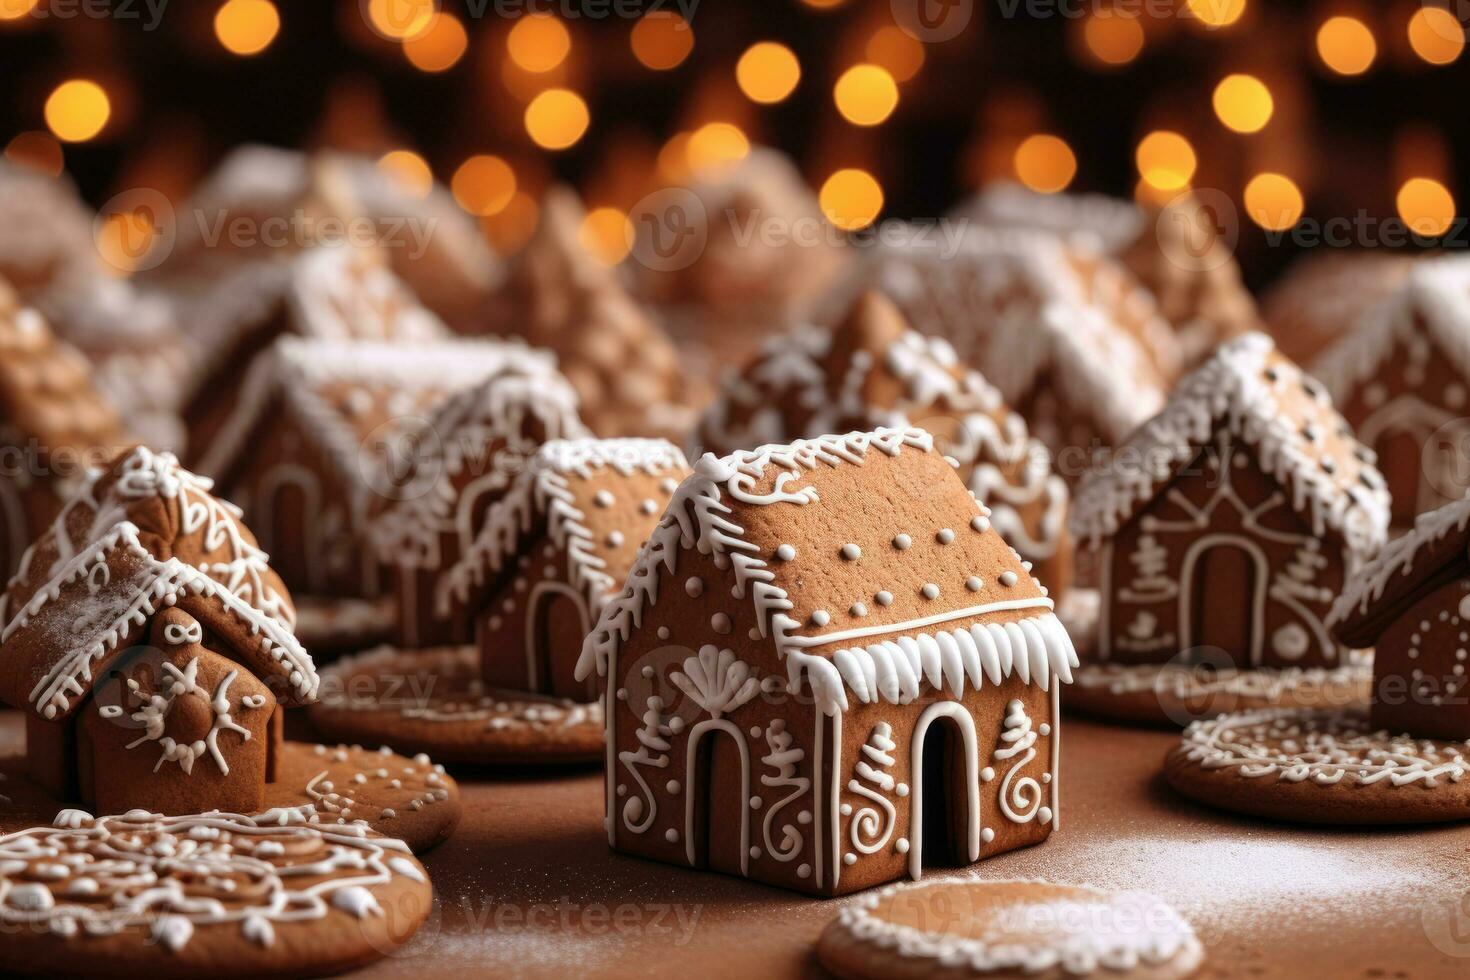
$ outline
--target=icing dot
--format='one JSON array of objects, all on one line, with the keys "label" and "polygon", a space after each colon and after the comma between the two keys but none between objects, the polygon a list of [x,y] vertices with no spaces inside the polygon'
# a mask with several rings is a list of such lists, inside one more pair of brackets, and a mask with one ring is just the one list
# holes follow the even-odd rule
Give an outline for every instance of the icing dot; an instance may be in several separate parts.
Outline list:
[{"label": "icing dot", "polygon": [[670,639],[671,633],[667,626],[660,626],[657,631],[658,639],[665,640]]},{"label": "icing dot", "polygon": [[846,560],[857,560],[861,555],[861,550],[856,544],[848,543],[843,545],[840,551],[841,557]]},{"label": "icing dot", "polygon": [[828,612],[824,610],[818,609],[813,612],[810,619],[813,625],[820,627],[826,626],[830,621],[830,616]]},{"label": "icing dot", "polygon": [[942,544],[948,544],[954,542],[955,534],[951,528],[942,528],[937,534],[938,541]]},{"label": "icing dot", "polygon": [[758,641],[762,638],[759,629],[755,627],[751,627],[748,631],[748,638],[753,641]]},{"label": "icing dot", "polygon": [[1053,812],[1050,807],[1043,806],[1038,811],[1037,816],[1040,823],[1045,824],[1051,823],[1053,816]]},{"label": "icing dot", "polygon": [[704,584],[701,578],[695,577],[691,577],[685,581],[685,591],[691,597],[697,597],[701,596],[704,590]]},{"label": "icing dot", "polygon": [[906,854],[909,850],[909,841],[905,838],[899,837],[895,843],[895,850],[900,854]]},{"label": "icing dot", "polygon": [[990,526],[988,519],[982,516],[975,516],[970,523],[971,528],[976,531],[982,533],[988,530]]},{"label": "icing dot", "polygon": [[900,533],[892,539],[892,543],[895,549],[902,551],[907,550],[912,546],[912,539],[908,534]]},{"label": "icing dot", "polygon": [[966,581],[966,588],[973,592],[978,591],[983,587],[983,582],[981,578],[977,576],[970,576]]},{"label": "icing dot", "polygon": [[940,591],[939,587],[933,583],[926,583],[921,590],[922,595],[927,599],[933,600],[939,597]]},{"label": "icing dot", "polygon": [[805,825],[810,823],[812,818],[811,812],[807,810],[803,810],[798,813],[797,817],[798,823]]},{"label": "icing dot", "polygon": [[1050,723],[1041,723],[1038,727],[1039,734],[1044,737],[1050,735],[1052,729]]},{"label": "icing dot", "polygon": [[898,783],[895,788],[896,795],[900,797],[906,797],[909,792],[909,786],[905,783]]},{"label": "icing dot", "polygon": [[749,856],[754,859],[761,857],[761,851],[759,847],[753,846],[749,850]]},{"label": "icing dot", "polygon": [[680,835],[677,829],[670,828],[665,833],[665,839],[671,843],[677,843]]},{"label": "icing dot", "polygon": [[759,809],[762,804],[762,798],[758,796],[752,796],[750,799],[749,804],[752,809]]},{"label": "icing dot", "polygon": [[875,596],[875,600],[879,605],[884,606],[891,605],[893,598],[892,594],[885,590],[881,590]]},{"label": "icing dot", "polygon": [[795,559],[796,555],[796,550],[791,544],[781,544],[776,550],[776,557],[783,561],[791,561]]},{"label": "icing dot", "polygon": [[804,879],[811,875],[811,869],[810,865],[806,863],[803,863],[797,867],[797,877]]},{"label": "icing dot", "polygon": [[852,806],[848,803],[841,804],[839,809],[842,816],[849,816],[852,812]]},{"label": "icing dot", "polygon": [[651,666],[645,665],[641,670],[642,676],[647,679],[651,679],[655,674],[655,669]]},{"label": "icing dot", "polygon": [[613,506],[614,501],[614,497],[609,491],[603,489],[596,492],[594,496],[594,504],[599,507],[605,508]]},{"label": "icing dot", "polygon": [[1001,585],[1006,586],[1013,586],[1017,583],[1018,578],[1015,572],[1011,570],[1005,570],[1000,574],[999,579]]},{"label": "icing dot", "polygon": [[987,766],[981,770],[980,776],[982,781],[989,782],[995,778],[995,770],[991,767]]},{"label": "icing dot", "polygon": [[678,485],[677,481],[672,478],[667,477],[660,481],[660,488],[664,493],[671,494],[676,490]]},{"label": "icing dot", "polygon": [[855,853],[849,852],[843,855],[843,863],[848,866],[854,865],[857,861],[857,857]]},{"label": "icing dot", "polygon": [[613,530],[606,537],[606,544],[610,547],[620,547],[624,542],[624,536],[621,531]]},{"label": "icing dot", "polygon": [[982,841],[988,843],[994,840],[995,832],[992,828],[982,828],[981,835]]},{"label": "icing dot", "polygon": [[666,784],[667,791],[671,794],[678,794],[680,791],[681,785],[678,780],[669,780]]},{"label": "icing dot", "polygon": [[851,616],[859,617],[866,616],[868,611],[866,605],[861,602],[855,602],[850,609]]},{"label": "icing dot", "polygon": [[639,509],[642,514],[647,515],[652,515],[658,512],[658,505],[656,501],[652,499],[645,499],[640,502]]},{"label": "icing dot", "polygon": [[728,615],[722,612],[714,614],[711,618],[711,627],[718,635],[728,635],[732,630],[732,623]]}]

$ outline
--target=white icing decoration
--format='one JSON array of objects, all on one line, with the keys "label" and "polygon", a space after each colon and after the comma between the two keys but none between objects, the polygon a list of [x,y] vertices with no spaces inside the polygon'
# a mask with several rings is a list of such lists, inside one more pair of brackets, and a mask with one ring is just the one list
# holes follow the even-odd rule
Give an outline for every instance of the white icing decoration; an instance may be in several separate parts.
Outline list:
[{"label": "white icing decoration", "polygon": [[861,854],[875,854],[885,847],[895,828],[897,817],[896,807],[883,794],[894,791],[895,781],[887,771],[894,765],[893,753],[897,744],[891,739],[892,728],[885,722],[880,722],[872,731],[867,741],[861,748],[854,770],[857,775],[846,784],[848,791],[865,798],[873,805],[857,810],[850,823],[850,839],[853,847]]},{"label": "white icing decoration", "polygon": [[1042,800],[1043,792],[1037,780],[1030,776],[1014,779],[1036,756],[1035,744],[1038,736],[1031,730],[1031,722],[1019,700],[1012,700],[1008,704],[1000,741],[993,753],[993,759],[998,762],[1008,761],[1020,755],[1020,759],[1010,766],[1002,781],[998,795],[998,800],[1003,816],[1015,823],[1028,823],[1036,816]]}]

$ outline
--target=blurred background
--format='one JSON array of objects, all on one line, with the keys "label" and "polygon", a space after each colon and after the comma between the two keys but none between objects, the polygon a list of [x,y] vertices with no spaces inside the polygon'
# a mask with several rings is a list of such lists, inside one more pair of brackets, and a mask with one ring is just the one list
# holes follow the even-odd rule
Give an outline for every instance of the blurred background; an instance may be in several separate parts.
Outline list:
[{"label": "blurred background", "polygon": [[229,150],[243,142],[366,152],[411,188],[442,181],[500,254],[513,252],[532,234],[544,191],[557,180],[573,184],[588,206],[584,237],[604,261],[617,264],[628,253],[627,214],[652,190],[700,178],[766,144],[790,154],[830,220],[850,229],[884,218],[938,217],[992,180],[1013,179],[1039,192],[1099,192],[1158,205],[1191,188],[1218,190],[1240,211],[1238,257],[1247,285],[1260,290],[1280,275],[1303,244],[1271,235],[1304,220],[1400,218],[1428,244],[1457,244],[1470,128],[1463,124],[1465,2],[1226,0],[554,0],[0,0],[0,48],[8,95],[0,104],[0,135],[8,160],[51,174],[68,173],[93,207],[135,187],[153,188],[178,203]]}]

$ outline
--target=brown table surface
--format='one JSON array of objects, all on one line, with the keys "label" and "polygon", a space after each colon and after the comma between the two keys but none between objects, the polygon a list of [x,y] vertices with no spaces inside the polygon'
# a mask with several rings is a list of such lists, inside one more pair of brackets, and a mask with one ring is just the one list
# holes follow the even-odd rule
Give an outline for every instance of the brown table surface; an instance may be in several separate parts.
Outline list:
[{"label": "brown table surface", "polygon": [[[1165,898],[1190,919],[1208,950],[1203,976],[1416,978],[1470,976],[1470,825],[1370,831],[1331,831],[1270,824],[1211,811],[1181,799],[1158,777],[1159,762],[1177,735],[1108,727],[1069,718],[1062,734],[1061,828],[1042,846],[1003,855],[951,876],[1034,877],[1114,888],[1142,888]],[[485,974],[532,977],[580,975],[696,978],[821,975],[812,955],[815,938],[848,899],[814,899],[720,875],[694,872],[612,854],[603,833],[600,774],[585,769],[516,776],[459,770],[466,812],[455,836],[423,858],[436,888],[436,913],[411,943],[359,975],[377,977]],[[15,739],[14,713],[8,713],[0,746]]]}]

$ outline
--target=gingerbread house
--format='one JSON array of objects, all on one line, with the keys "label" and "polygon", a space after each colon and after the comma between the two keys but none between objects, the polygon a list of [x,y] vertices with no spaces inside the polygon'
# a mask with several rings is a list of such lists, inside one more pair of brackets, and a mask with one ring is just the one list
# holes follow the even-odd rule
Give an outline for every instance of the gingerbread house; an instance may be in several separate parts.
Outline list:
[{"label": "gingerbread house", "polygon": [[69,178],[41,173],[7,160],[0,160],[0,278],[9,283],[30,304],[38,294],[61,282],[78,282],[104,273],[93,237],[93,214]]},{"label": "gingerbread house", "polygon": [[1461,498],[1470,486],[1465,450],[1470,428],[1470,258],[1444,257],[1415,262],[1396,291],[1357,315],[1313,367],[1361,439],[1378,454],[1392,494],[1394,526],[1410,527],[1416,515]]},{"label": "gingerbread house", "polygon": [[299,596],[372,597],[381,594],[380,569],[367,537],[372,500],[395,489],[390,450],[419,429],[446,398],[508,368],[548,372],[555,370],[550,356],[518,345],[459,340],[408,347],[400,344],[283,337],[251,366],[238,407],[213,443],[202,454],[199,469],[212,475],[223,494],[240,505],[284,582]]},{"label": "gingerbread house", "polygon": [[963,221],[994,229],[1037,231],[1082,243],[1113,255],[1120,254],[1146,232],[1147,220],[1142,210],[1131,201],[1102,194],[1050,193],[1037,192],[1011,181],[996,181],[950,211],[948,218],[955,222]]},{"label": "gingerbread house", "polygon": [[1166,390],[1181,368],[1182,356],[1171,327],[1160,317],[1154,300],[1120,264],[1091,248],[1035,233],[978,230],[950,244],[923,238],[907,246],[874,249],[858,282],[875,287],[893,299],[916,330],[948,339],[964,362],[975,367],[1026,420],[1031,431],[1053,454],[1058,471],[1072,484],[1082,475],[1095,451],[1117,445],[1163,406]]},{"label": "gingerbread house", "polygon": [[1417,259],[1392,248],[1356,252],[1339,249],[1316,249],[1293,264],[1263,296],[1260,306],[1267,330],[1285,355],[1299,364],[1313,365],[1334,342],[1369,309],[1373,308],[1400,288]]},{"label": "gingerbread house", "polygon": [[533,360],[505,368],[443,401],[422,426],[389,445],[397,482],[374,498],[369,531],[378,560],[387,570],[397,612],[397,641],[402,647],[423,648],[470,641],[467,625],[440,615],[434,603],[440,577],[467,553],[481,530],[490,507],[500,500],[543,443],[559,438],[580,438],[590,435],[578,416],[576,394],[560,373]]},{"label": "gingerbread house", "polygon": [[190,458],[198,458],[211,447],[239,405],[241,389],[249,363],[279,338],[287,335],[336,340],[372,340],[418,343],[438,342],[449,334],[441,321],[420,304],[384,264],[379,252],[341,244],[314,248],[285,261],[264,261],[245,264],[191,292],[180,293],[179,320],[188,324],[192,364],[181,405]]},{"label": "gingerbread house", "polygon": [[0,461],[0,575],[9,576],[16,568],[25,549],[43,532],[92,468],[106,462],[129,442],[122,423],[110,402],[92,385],[91,366],[75,349],[55,337],[37,310],[21,306],[9,288],[0,280],[0,450],[6,457]]},{"label": "gingerbread house", "polygon": [[678,483],[690,472],[683,453],[665,440],[631,439],[554,440],[543,445],[501,500],[490,509],[480,533],[462,558],[441,579],[435,604],[439,616],[473,623],[483,680],[491,686],[591,701],[596,697],[588,681],[577,681],[574,675],[583,642],[605,605],[620,589],[642,544],[657,524]]},{"label": "gingerbread house", "polygon": [[1334,598],[1386,541],[1389,497],[1371,451],[1358,443],[1323,387],[1277,352],[1268,337],[1254,332],[1223,345],[1210,360],[1180,382],[1167,407],[1085,480],[1072,502],[1071,528],[1096,570],[1101,598],[1096,654],[1100,660],[1124,664],[1165,663],[1182,654],[1208,658],[1223,653],[1235,667],[1314,668],[1338,666],[1346,651],[1325,626]]},{"label": "gingerbread house", "polygon": [[476,329],[501,336],[514,337],[555,352],[561,369],[576,390],[590,425],[601,436],[667,435],[681,440],[694,420],[684,404],[687,386],[673,343],[622,286],[616,273],[590,254],[578,239],[585,216],[581,204],[571,189],[557,186],[546,194],[535,234],[514,262],[503,287],[484,310]]},{"label": "gingerbread house", "polygon": [[890,300],[872,291],[861,294],[839,326],[831,330],[809,329],[770,340],[750,366],[726,379],[713,405],[705,412],[695,438],[702,449],[722,454],[763,444],[882,426],[918,425],[935,435],[943,452],[958,462],[959,473],[975,495],[991,508],[995,525],[1059,599],[1071,578],[1071,555],[1065,527],[1068,493],[1065,482],[1052,471],[1050,452],[1029,434],[1024,420],[1006,406],[999,393],[975,371],[964,368],[948,341],[914,332]]},{"label": "gingerbread house", "polygon": [[318,681],[313,663],[292,634],[294,612],[289,595],[233,506],[211,495],[209,482],[181,468],[173,457],[139,447],[123,453],[72,497],[53,524],[27,553],[0,606],[0,698],[26,710],[29,776],[58,800],[78,800],[94,812],[121,813],[137,807],[171,814],[213,810],[244,813],[260,810],[282,744],[280,707],[314,700]]},{"label": "gingerbread house", "polygon": [[1421,738],[1470,740],[1470,703],[1467,699],[1467,633],[1470,629],[1470,501],[1469,497],[1419,516],[1411,532],[1395,540],[1347,586],[1333,607],[1329,624],[1344,645],[1374,649],[1374,693],[1371,716],[1374,728]]},{"label": "gingerbread house", "polygon": [[614,849],[680,866],[714,870],[816,894],[842,894],[945,864],[964,864],[1045,839],[1058,824],[1057,687],[1070,678],[1076,655],[1045,594],[923,429],[893,427],[702,458],[678,489],[617,598],[607,605],[584,647],[577,676],[600,676],[606,705],[606,830]]}]

